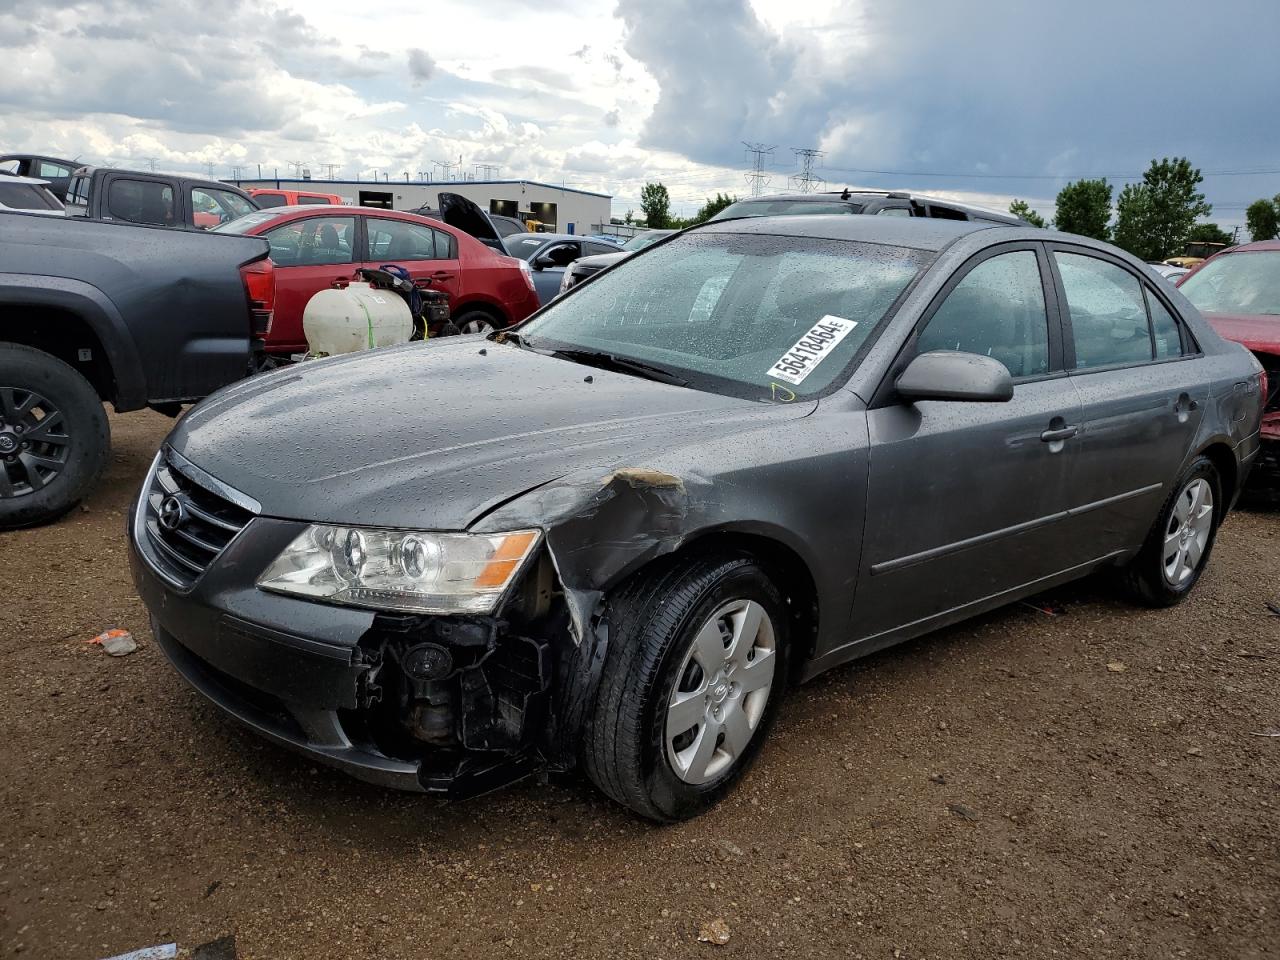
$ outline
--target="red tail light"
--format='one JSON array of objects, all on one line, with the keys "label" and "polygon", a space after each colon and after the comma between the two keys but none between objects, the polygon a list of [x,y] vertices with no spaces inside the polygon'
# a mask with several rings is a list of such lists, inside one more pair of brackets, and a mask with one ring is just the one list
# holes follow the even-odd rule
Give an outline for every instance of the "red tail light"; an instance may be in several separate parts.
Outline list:
[{"label": "red tail light", "polygon": [[274,268],[272,262],[268,257],[242,266],[240,272],[250,309],[253,336],[265,337],[269,333],[273,315],[275,288]]}]

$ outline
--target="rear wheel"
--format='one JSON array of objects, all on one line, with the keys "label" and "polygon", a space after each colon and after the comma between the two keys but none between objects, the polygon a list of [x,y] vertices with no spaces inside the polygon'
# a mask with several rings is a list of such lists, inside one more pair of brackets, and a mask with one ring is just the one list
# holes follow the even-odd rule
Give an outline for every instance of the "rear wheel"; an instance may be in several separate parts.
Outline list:
[{"label": "rear wheel", "polygon": [[785,603],[759,564],[743,556],[676,560],[627,584],[607,601],[610,638],[597,701],[584,733],[584,764],[589,777],[604,793],[648,819],[667,822],[692,817],[719,801],[751,765],[770,727],[786,686],[788,637]]},{"label": "rear wheel", "polygon": [[465,310],[457,316],[453,318],[453,322],[461,334],[481,334],[488,333],[500,328],[501,324],[494,316],[487,311],[476,309]]},{"label": "rear wheel", "polygon": [[0,529],[11,529],[51,521],[69,510],[87,494],[105,467],[109,446],[109,427],[102,403],[87,380],[66,363],[46,353],[22,345],[0,344]]},{"label": "rear wheel", "polygon": [[1130,593],[1141,602],[1155,606],[1172,606],[1187,596],[1202,574],[1212,549],[1225,504],[1222,498],[1220,478],[1216,468],[1208,457],[1198,457],[1175,485],[1174,492],[1167,500],[1141,551],[1124,570],[1124,579]]}]

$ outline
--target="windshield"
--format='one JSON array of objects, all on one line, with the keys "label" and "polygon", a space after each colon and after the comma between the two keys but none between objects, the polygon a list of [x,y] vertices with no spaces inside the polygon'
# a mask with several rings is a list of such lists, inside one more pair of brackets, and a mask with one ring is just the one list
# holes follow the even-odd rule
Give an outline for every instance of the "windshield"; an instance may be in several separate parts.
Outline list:
[{"label": "windshield", "polygon": [[216,232],[242,235],[247,233],[262,224],[273,220],[280,216],[278,212],[267,210],[262,210],[250,213],[214,227],[211,232]]},{"label": "windshield", "polygon": [[622,245],[621,250],[633,252],[643,249],[655,243],[664,237],[669,235],[672,231],[648,231],[636,235]]},{"label": "windshield", "polygon": [[542,247],[549,242],[547,238],[536,235],[527,234],[520,236],[511,236],[505,239],[504,243],[509,255],[523,260],[530,261]]},{"label": "windshield", "polygon": [[746,200],[731,204],[711,219],[718,220],[739,217],[758,217],[819,214],[860,214],[863,208],[861,204],[841,201],[771,200]]},{"label": "windshield", "polygon": [[1200,311],[1210,313],[1280,315],[1280,251],[1256,251],[1222,255],[1210,261],[1180,284],[1179,289]]},{"label": "windshield", "polygon": [[786,401],[817,395],[842,380],[847,367],[930,255],[897,247],[810,238],[744,234],[693,234],[679,237],[602,275],[551,305],[519,331],[526,345],[534,349],[595,351],[656,366],[684,380],[693,388],[756,399]]}]

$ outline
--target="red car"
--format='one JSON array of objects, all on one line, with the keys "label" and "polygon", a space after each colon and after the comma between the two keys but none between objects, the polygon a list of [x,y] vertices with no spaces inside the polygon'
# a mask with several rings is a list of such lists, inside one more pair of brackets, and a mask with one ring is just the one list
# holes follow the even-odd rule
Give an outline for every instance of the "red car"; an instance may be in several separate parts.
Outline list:
[{"label": "red car", "polygon": [[270,243],[275,279],[274,317],[266,341],[266,351],[278,357],[301,353],[309,349],[303,331],[303,311],[311,296],[339,281],[351,280],[356,268],[395,264],[407,269],[419,287],[447,292],[454,323],[466,334],[517,324],[540,306],[528,265],[496,251],[455,226],[412,214],[374,208],[326,205],[298,205],[258,211],[216,228],[220,232],[265,237]]},{"label": "red car", "polygon": [[1262,446],[1253,473],[1254,480],[1280,494],[1280,239],[1236,246],[1213,255],[1181,278],[1177,287],[1202,313],[1220,335],[1243,345],[1255,355],[1266,371],[1264,388],[1267,392],[1261,429]]}]

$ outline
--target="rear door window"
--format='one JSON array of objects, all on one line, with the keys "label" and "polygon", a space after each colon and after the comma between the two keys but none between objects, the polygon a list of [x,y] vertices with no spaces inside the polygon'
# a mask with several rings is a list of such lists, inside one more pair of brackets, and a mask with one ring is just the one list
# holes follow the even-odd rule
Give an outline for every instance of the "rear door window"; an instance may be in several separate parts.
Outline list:
[{"label": "rear door window", "polygon": [[282,206],[286,205],[286,197],[280,193],[258,193],[253,196],[254,201],[260,209],[265,209]]},{"label": "rear door window", "polygon": [[366,223],[369,251],[363,259],[367,261],[402,261],[450,259],[452,239],[449,235],[421,224],[368,216]]},{"label": "rear door window", "polygon": [[1115,264],[1087,255],[1056,251],[1054,255],[1066,297],[1077,369],[1085,369],[1145,362],[1154,358],[1153,345],[1141,281],[1137,277]]},{"label": "rear door window", "polygon": [[39,171],[38,176],[41,178],[61,178],[70,176],[72,172],[71,168],[63,165],[46,161],[41,161],[39,165]]},{"label": "rear door window", "polygon": [[354,263],[353,244],[355,236],[355,217],[314,217],[290,222],[263,234],[270,244],[272,261],[280,267]]},{"label": "rear door window", "polygon": [[254,207],[244,198],[233,192],[214,188],[202,187],[191,188],[191,207],[194,219],[194,225],[207,229],[238,218],[254,211]]},{"label": "rear door window", "polygon": [[1180,326],[1170,312],[1152,290],[1148,288],[1146,294],[1150,313],[1156,360],[1181,356],[1183,352]]},{"label": "rear door window", "polygon": [[109,181],[107,206],[110,217],[134,223],[167,226],[173,226],[177,223],[174,207],[174,191],[171,185],[156,181],[135,180],[128,178],[114,178]]},{"label": "rear door window", "polygon": [[21,210],[49,210],[58,209],[60,205],[47,189],[39,185],[24,183],[6,183],[0,179],[0,206]]},{"label": "rear door window", "polygon": [[328,205],[334,202],[327,197],[303,195],[299,195],[297,201],[299,205]]}]

